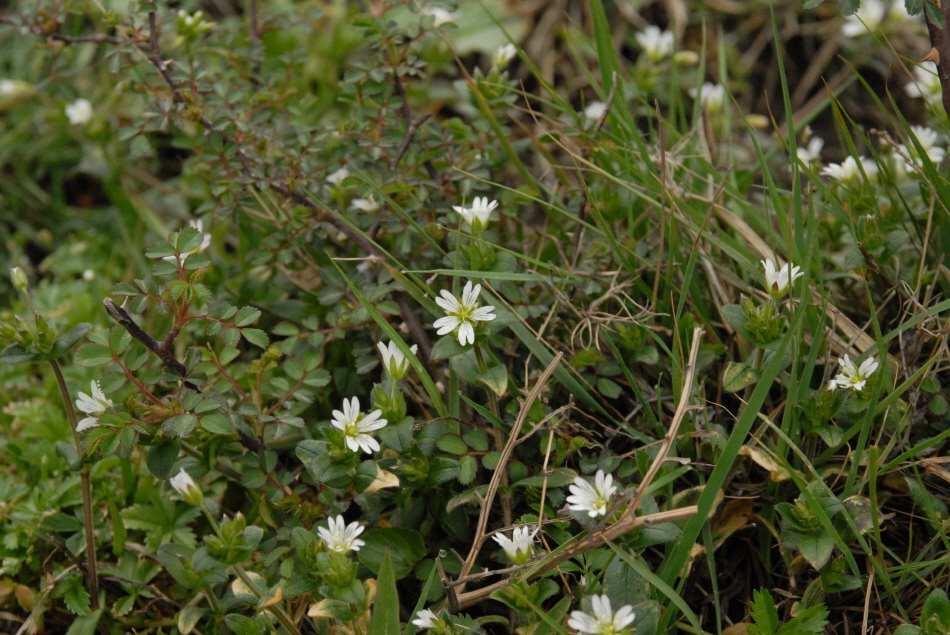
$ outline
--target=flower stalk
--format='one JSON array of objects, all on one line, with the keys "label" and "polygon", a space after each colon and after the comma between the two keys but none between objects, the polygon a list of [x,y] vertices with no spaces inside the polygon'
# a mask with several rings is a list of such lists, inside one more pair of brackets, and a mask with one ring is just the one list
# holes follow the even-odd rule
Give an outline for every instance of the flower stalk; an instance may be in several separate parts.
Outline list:
[{"label": "flower stalk", "polygon": [[83,505],[83,518],[87,557],[87,584],[91,602],[91,607],[94,612],[99,609],[99,591],[95,541],[92,511],[92,497],[89,465],[83,460],[84,452],[78,430],[78,422],[69,391],[60,368],[56,360],[49,360],[65,405],[78,457],[82,464],[79,471],[81,482],[81,489]]}]

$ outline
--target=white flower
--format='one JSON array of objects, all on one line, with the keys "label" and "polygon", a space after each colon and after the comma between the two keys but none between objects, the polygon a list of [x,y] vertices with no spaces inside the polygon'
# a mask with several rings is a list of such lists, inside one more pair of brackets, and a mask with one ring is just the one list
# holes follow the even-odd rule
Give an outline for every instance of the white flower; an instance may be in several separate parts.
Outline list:
[{"label": "white flower", "polygon": [[725,87],[721,84],[714,84],[707,82],[702,85],[699,91],[695,88],[689,88],[689,95],[695,99],[698,98],[707,109],[711,115],[718,114],[722,108],[725,96]]},{"label": "white flower", "polygon": [[937,66],[935,62],[928,60],[922,62],[914,69],[916,77],[915,81],[907,83],[905,89],[908,95],[912,97],[922,97],[928,102],[942,103],[942,89],[937,71]]},{"label": "white flower", "polygon": [[569,509],[576,511],[587,512],[591,518],[601,515],[606,515],[610,499],[616,492],[618,488],[613,483],[613,477],[599,469],[595,476],[595,484],[593,485],[579,476],[574,478],[574,483],[569,488],[571,495],[566,499],[569,504]]},{"label": "white flower", "polygon": [[786,263],[781,269],[777,270],[774,263],[770,257],[765,260],[761,261],[765,271],[766,285],[766,290],[772,295],[777,297],[785,294],[790,284],[803,275],[798,266],[794,266],[790,263]]},{"label": "white flower", "polygon": [[607,595],[592,595],[591,600],[593,615],[589,615],[581,611],[573,611],[568,621],[568,626],[582,633],[593,635],[619,635],[634,621],[635,617],[632,606],[628,605],[623,606],[614,614],[611,609],[610,602]]},{"label": "white flower", "polygon": [[76,125],[84,125],[92,119],[93,111],[91,103],[87,100],[83,98],[79,98],[65,107],[65,112],[71,124]]},{"label": "white flower", "polygon": [[533,542],[538,530],[537,528],[532,532],[528,526],[524,526],[514,528],[511,539],[501,534],[496,534],[492,537],[503,549],[511,561],[516,564],[523,564],[531,557],[533,549]]},{"label": "white flower", "polygon": [[87,269],[83,272],[82,276],[84,280],[89,281],[93,280],[95,277],[95,271],[91,269]]},{"label": "white flower", "polygon": [[77,432],[98,426],[98,417],[104,414],[105,410],[113,406],[113,402],[107,398],[101,389],[97,381],[91,381],[90,385],[92,396],[80,391],[78,394],[78,398],[75,402],[76,407],[88,416],[79,421],[77,425]]},{"label": "white flower", "polygon": [[[821,170],[820,174],[829,177],[842,184],[847,185],[854,183],[861,174],[857,162],[852,156],[848,156],[841,164],[830,164]],[[868,178],[872,177],[877,174],[878,168],[872,159],[861,158],[861,166]]]},{"label": "white flower", "polygon": [[670,31],[661,31],[656,25],[651,25],[646,27],[643,31],[635,34],[635,38],[640,45],[648,59],[652,62],[657,63],[663,60],[673,52],[674,44],[674,34]]},{"label": "white flower", "polygon": [[849,388],[858,391],[863,389],[869,377],[876,371],[879,366],[879,362],[872,356],[864,360],[858,368],[846,353],[843,357],[839,358],[839,373],[834,380],[836,387]]},{"label": "white flower", "polygon": [[513,43],[509,43],[498,47],[492,57],[492,63],[500,70],[506,68],[509,63],[517,54],[517,49]]},{"label": "white flower", "polygon": [[[397,346],[396,343],[391,341],[388,346],[379,341],[377,346],[383,358],[383,365],[387,372],[394,380],[400,379],[406,375],[410,366],[409,360]],[[409,350],[414,354],[417,352],[418,346],[413,344]]]},{"label": "white flower", "polygon": [[15,95],[18,91],[18,82],[14,80],[4,79],[0,81],[0,96],[8,96]]},{"label": "white flower", "polygon": [[[180,256],[183,262],[188,256],[202,251],[210,245],[212,238],[211,233],[204,233],[203,222],[201,219],[197,219],[189,221],[188,226],[196,230],[202,234],[202,241],[198,246],[186,253],[182,253]],[[176,262],[176,256],[172,255],[163,257],[163,260],[171,262]]]},{"label": "white flower", "polygon": [[339,187],[342,183],[349,175],[349,171],[345,168],[340,168],[326,177],[326,181],[335,187]]},{"label": "white flower", "polygon": [[329,550],[338,553],[344,554],[350,551],[357,551],[366,543],[357,538],[365,528],[355,521],[346,526],[342,515],[337,516],[328,519],[329,528],[318,527],[317,531]]},{"label": "white flower", "polygon": [[179,473],[168,481],[170,484],[186,502],[196,505],[202,503],[202,495],[201,491],[188,473],[182,467]]},{"label": "white flower", "polygon": [[482,285],[476,284],[473,289],[471,281],[468,281],[464,287],[461,299],[455,297],[447,290],[441,290],[442,297],[434,300],[446,312],[446,316],[435,321],[432,326],[438,329],[437,334],[442,335],[458,330],[459,341],[463,346],[467,343],[474,343],[475,339],[474,328],[476,322],[493,320],[496,316],[492,313],[495,308],[490,305],[480,308],[478,300]]},{"label": "white flower", "polygon": [[487,226],[491,212],[498,207],[497,201],[488,201],[487,197],[475,197],[471,208],[467,208],[459,206],[453,206],[453,209],[461,215],[464,222],[468,224],[474,232],[482,232]]},{"label": "white flower", "polygon": [[378,202],[375,201],[373,195],[371,195],[367,198],[356,198],[351,203],[352,207],[359,211],[367,213],[373,213],[379,210],[381,206]]},{"label": "white flower", "polygon": [[451,12],[444,8],[439,6],[426,6],[420,11],[425,15],[434,17],[433,27],[438,27],[448,22],[452,22],[461,15],[459,11]]},{"label": "white flower", "polygon": [[412,620],[412,624],[419,628],[428,629],[436,629],[436,630],[444,628],[445,624],[434,612],[428,609],[419,610],[416,615],[417,619]]},{"label": "white flower", "polygon": [[349,402],[344,398],[343,405],[343,412],[336,410],[332,411],[333,419],[330,424],[344,432],[346,444],[351,451],[375,452],[380,450],[380,444],[372,437],[368,433],[386,426],[388,420],[380,418],[382,410],[378,409],[364,416],[360,411],[358,397],[353,397]]},{"label": "white flower", "polygon": [[[912,126],[911,130],[925,153],[934,164],[940,163],[944,159],[946,152],[944,148],[937,145],[939,139],[939,135],[937,131],[927,127],[919,126]],[[919,159],[920,157],[916,146],[912,145],[908,146],[901,144],[900,149],[912,159]]]},{"label": "white flower", "polygon": [[808,142],[806,147],[797,147],[797,159],[806,165],[820,162],[820,153],[823,148],[824,142],[820,137],[813,136]]},{"label": "white flower", "polygon": [[606,111],[607,105],[600,101],[595,100],[588,103],[584,110],[584,114],[588,119],[596,121],[600,119]]}]

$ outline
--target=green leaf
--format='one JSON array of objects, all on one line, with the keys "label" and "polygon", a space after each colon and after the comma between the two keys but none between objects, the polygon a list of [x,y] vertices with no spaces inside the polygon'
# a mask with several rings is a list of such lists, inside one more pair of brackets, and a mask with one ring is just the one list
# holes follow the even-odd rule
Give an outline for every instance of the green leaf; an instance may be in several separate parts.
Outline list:
[{"label": "green leaf", "polygon": [[296,454],[310,474],[317,482],[328,484],[346,476],[351,468],[348,464],[335,462],[330,456],[325,441],[305,440],[299,443],[296,450]]},{"label": "green leaf", "polygon": [[400,635],[399,608],[399,601],[395,574],[390,555],[390,549],[386,547],[377,578],[377,593],[374,603],[368,629],[368,635]]},{"label": "green leaf", "polygon": [[104,365],[112,360],[112,353],[107,347],[96,344],[91,344],[78,349],[76,356],[76,361],[79,365],[89,367]]},{"label": "green leaf", "polygon": [[946,635],[950,630],[950,601],[947,596],[946,592],[938,588],[932,591],[925,601],[920,618],[921,635]]},{"label": "green leaf", "polygon": [[723,390],[730,392],[737,392],[759,381],[761,374],[758,370],[748,364],[729,361],[727,364],[723,374]]},{"label": "green leaf", "polygon": [[489,388],[499,397],[503,397],[507,390],[507,372],[504,366],[500,365],[496,365],[482,372],[478,372],[477,381],[485,385]]},{"label": "green leaf", "polygon": [[847,16],[853,15],[860,7],[860,0],[838,0],[838,8],[841,14]]},{"label": "green leaf", "polygon": [[825,0],[805,0],[803,3],[803,10],[810,10],[815,8],[821,4]]},{"label": "green leaf", "polygon": [[183,268],[187,270],[194,270],[208,267],[211,263],[210,258],[204,254],[200,253],[192,253],[183,261]]},{"label": "green leaf", "polygon": [[927,19],[931,23],[938,29],[942,30],[945,28],[944,15],[937,3],[932,0],[924,0],[923,4]]},{"label": "green leaf", "polygon": [[[547,484],[549,488],[554,488],[563,487],[572,484],[578,475],[575,471],[569,468],[556,468],[547,477]],[[536,475],[519,480],[513,483],[511,487],[530,487],[539,488],[544,485],[545,479],[545,475]]]},{"label": "green leaf", "polygon": [[472,345],[464,346],[460,344],[457,338],[453,335],[449,334],[439,339],[432,348],[432,360],[438,360],[447,359],[463,354],[467,351],[472,349]]},{"label": "green leaf", "polygon": [[64,601],[69,611],[78,616],[84,616],[88,615],[91,604],[91,599],[89,593],[84,587],[82,578],[78,576],[74,576],[68,580],[68,585],[63,595]]},{"label": "green leaf", "polygon": [[77,343],[93,326],[88,323],[79,323],[73,327],[70,331],[58,338],[53,345],[49,358],[52,359],[57,359],[63,355]]},{"label": "green leaf", "polygon": [[429,472],[425,483],[431,487],[455,478],[459,473],[461,466],[457,460],[441,457],[436,457],[429,462]]},{"label": "green leaf", "polygon": [[203,240],[203,233],[192,227],[186,227],[178,234],[177,241],[177,250],[179,253],[186,254],[199,247]]},{"label": "green leaf", "polygon": [[245,306],[237,313],[233,320],[234,324],[239,327],[244,327],[256,321],[261,316],[261,312],[259,309],[249,306]]},{"label": "green leaf", "polygon": [[147,467],[152,474],[157,478],[161,480],[168,479],[180,452],[181,442],[177,440],[173,440],[164,442],[149,448],[146,458]]},{"label": "green leaf", "polygon": [[751,617],[755,621],[756,633],[753,634],[750,628],[750,635],[773,635],[778,627],[778,614],[772,597],[768,591],[764,589],[760,589],[753,592],[753,599],[751,603]]},{"label": "green leaf", "polygon": [[173,256],[177,253],[170,243],[162,241],[162,242],[154,243],[148,247],[145,254],[147,258],[163,258],[167,256]]},{"label": "green leaf", "polygon": [[467,485],[473,481],[477,473],[477,462],[473,456],[469,455],[465,455],[460,458],[460,470],[457,476],[458,481],[462,484]]},{"label": "green leaf", "polygon": [[920,14],[923,10],[923,5],[926,0],[905,0],[905,8],[909,15],[916,15]]},{"label": "green leaf", "polygon": [[247,341],[260,347],[265,349],[269,344],[269,338],[263,330],[254,328],[243,328],[240,332]]},{"label": "green leaf", "polygon": [[437,446],[441,451],[458,455],[464,455],[468,451],[468,447],[462,439],[455,435],[449,435],[441,436],[437,442]]},{"label": "green leaf", "polygon": [[13,344],[4,349],[0,354],[0,363],[5,364],[10,364],[33,363],[46,361],[47,357],[40,353],[29,352],[18,344]]},{"label": "green leaf", "polygon": [[360,536],[366,543],[358,552],[359,560],[378,576],[381,570],[388,545],[396,580],[402,579],[407,576],[418,561],[426,555],[426,548],[422,537],[418,532],[404,528],[391,527],[387,528],[372,529]]},{"label": "green leaf", "polygon": [[65,635],[95,635],[98,623],[104,610],[100,609],[89,613],[85,616],[77,617],[70,626]]},{"label": "green leaf", "polygon": [[193,606],[185,606],[178,615],[177,624],[179,630],[182,635],[189,635],[202,617],[208,613],[208,609],[203,607]]}]

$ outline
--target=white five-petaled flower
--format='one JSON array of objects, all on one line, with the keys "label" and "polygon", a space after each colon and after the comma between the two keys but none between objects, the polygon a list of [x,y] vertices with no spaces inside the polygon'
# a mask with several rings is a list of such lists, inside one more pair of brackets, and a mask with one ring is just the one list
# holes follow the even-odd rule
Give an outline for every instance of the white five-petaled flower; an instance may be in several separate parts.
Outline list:
[{"label": "white five-petaled flower", "polygon": [[837,387],[848,388],[858,391],[863,389],[869,377],[876,371],[879,366],[879,362],[872,356],[864,360],[858,368],[846,353],[843,357],[839,358],[839,373],[833,380]]},{"label": "white five-petaled flower", "polygon": [[72,125],[83,125],[87,123],[92,119],[93,113],[92,104],[86,99],[80,98],[65,107],[65,113]]},{"label": "white five-petaled flower", "polygon": [[808,142],[806,147],[798,147],[796,152],[798,160],[807,165],[820,162],[820,154],[825,142],[820,137],[814,136]]},{"label": "white five-petaled flower", "polygon": [[935,62],[927,60],[922,62],[914,69],[916,77],[915,81],[910,82],[905,85],[905,90],[910,97],[921,97],[929,103],[941,103],[942,97],[942,89],[937,71],[937,66]]},{"label": "white five-petaled flower", "polygon": [[437,28],[444,24],[454,21],[461,13],[457,11],[451,12],[444,8],[439,6],[432,5],[424,7],[421,12],[425,15],[434,17],[433,26]]},{"label": "white five-petaled flower", "polygon": [[475,197],[470,208],[466,208],[462,206],[453,206],[453,209],[461,215],[464,222],[468,224],[474,232],[482,232],[487,226],[491,212],[497,208],[498,204],[495,200],[489,201],[487,197]]},{"label": "white five-petaled flower", "polygon": [[334,187],[339,187],[342,183],[350,174],[348,170],[344,167],[339,169],[332,173],[327,176],[325,180],[329,183]]},{"label": "white five-petaled flower", "polygon": [[498,47],[492,57],[492,64],[500,70],[505,69],[509,63],[517,54],[517,49],[513,43],[508,43]]},{"label": "white five-petaled flower", "polygon": [[375,201],[373,195],[366,198],[356,198],[351,202],[351,206],[357,210],[366,213],[373,213],[379,210],[381,206],[378,202]]},{"label": "white five-petaled flower", "polygon": [[468,281],[463,289],[462,298],[457,298],[445,289],[441,291],[442,297],[435,299],[436,303],[448,314],[444,317],[440,318],[433,323],[434,327],[438,329],[437,334],[442,335],[458,330],[458,337],[460,344],[474,343],[475,339],[474,329],[476,322],[493,320],[497,316],[493,315],[494,306],[479,307],[478,300],[482,285],[477,284],[473,287],[471,281]]},{"label": "white five-petaled flower", "polygon": [[861,168],[859,168],[858,163],[852,156],[848,156],[841,164],[830,164],[821,170],[820,174],[831,178],[841,184],[849,185],[855,182],[861,176],[861,169],[863,169],[865,175],[870,178],[877,174],[878,169],[876,164],[873,160],[865,158],[861,158]]},{"label": "white five-petaled flower", "polygon": [[581,611],[573,611],[568,621],[568,626],[582,633],[593,635],[619,635],[634,621],[635,617],[632,606],[628,605],[623,606],[615,614],[611,608],[610,601],[607,595],[592,595],[591,601],[593,616]]},{"label": "white five-petaled flower", "polygon": [[778,297],[785,294],[790,284],[803,275],[799,266],[794,266],[790,263],[786,263],[782,268],[777,270],[775,265],[771,258],[761,261],[765,271],[766,285],[767,291],[773,296]]},{"label": "white five-petaled flower", "polygon": [[357,521],[346,525],[342,514],[328,519],[329,528],[319,527],[317,531],[329,550],[338,553],[344,554],[350,551],[357,551],[366,543],[357,538],[365,529]]},{"label": "white five-petaled flower", "polygon": [[[210,245],[212,238],[211,234],[204,232],[203,223],[202,219],[190,220],[188,226],[196,230],[203,235],[201,242],[198,246],[186,253],[181,253],[181,260],[183,261],[190,255],[203,251]],[[177,256],[171,255],[163,257],[164,261],[174,262]]]},{"label": "white five-petaled flower", "polygon": [[351,451],[375,452],[380,450],[380,444],[368,433],[387,426],[387,420],[381,418],[382,410],[378,409],[365,415],[360,412],[358,397],[354,397],[349,400],[343,399],[343,412],[336,410],[332,411],[333,419],[330,424],[344,432],[346,444]]},{"label": "white five-petaled flower", "polygon": [[725,87],[721,84],[713,84],[706,81],[698,91],[695,87],[689,89],[690,96],[701,101],[711,115],[717,115],[722,109],[725,97]]},{"label": "white five-petaled flower", "polygon": [[[911,129],[913,133],[924,152],[934,164],[940,163],[944,158],[946,154],[946,149],[938,145],[939,137],[939,133],[932,128],[920,126],[912,126]],[[901,144],[900,149],[913,160],[921,158],[916,146],[912,144],[908,146]]]},{"label": "white five-petaled flower", "polygon": [[434,612],[428,609],[419,610],[416,615],[417,619],[412,620],[412,624],[420,628],[433,630],[438,630],[444,628],[445,624],[443,620],[437,616]]},{"label": "white five-petaled flower", "polygon": [[574,482],[569,488],[571,495],[566,498],[570,510],[585,512],[592,518],[601,515],[606,515],[610,499],[616,492],[618,488],[613,483],[613,476],[599,469],[595,476],[595,484],[593,485],[579,476],[574,478]]},{"label": "white five-petaled flower", "polygon": [[196,505],[202,503],[202,493],[193,479],[182,467],[178,474],[173,477],[169,480],[170,485],[179,493],[186,502]]},{"label": "white five-petaled flower", "polygon": [[[406,374],[410,366],[410,361],[392,340],[387,346],[380,341],[377,346],[383,358],[383,365],[387,373],[395,380],[403,378]],[[418,346],[413,344],[409,350],[414,354],[417,352]]]},{"label": "white five-petaled flower", "polygon": [[532,555],[533,551],[533,542],[538,530],[537,528],[532,532],[530,528],[526,526],[523,526],[514,528],[511,539],[497,532],[493,538],[503,549],[510,560],[515,564],[522,564],[528,561]]},{"label": "white five-petaled flower", "polygon": [[90,395],[80,391],[78,395],[79,398],[75,401],[76,407],[88,416],[79,421],[76,428],[77,432],[98,426],[99,424],[98,418],[110,407],[114,405],[112,401],[105,396],[97,381],[93,380],[90,384],[92,394]]},{"label": "white five-petaled flower", "polygon": [[651,62],[657,63],[665,59],[673,52],[674,44],[674,34],[669,30],[663,31],[655,25],[651,25],[646,27],[643,31],[635,34],[635,38],[642,48],[644,53]]}]

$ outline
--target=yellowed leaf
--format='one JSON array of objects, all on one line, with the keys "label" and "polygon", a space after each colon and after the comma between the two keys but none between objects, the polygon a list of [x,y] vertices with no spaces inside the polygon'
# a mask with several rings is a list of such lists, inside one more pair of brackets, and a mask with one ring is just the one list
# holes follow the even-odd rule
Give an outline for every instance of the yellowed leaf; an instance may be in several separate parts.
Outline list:
[{"label": "yellowed leaf", "polygon": [[739,454],[748,457],[758,465],[769,472],[770,479],[774,482],[779,482],[787,480],[791,477],[790,473],[768,454],[759,448],[745,445],[739,449]]},{"label": "yellowed leaf", "polygon": [[365,493],[372,493],[384,488],[395,487],[399,487],[400,483],[398,477],[394,474],[377,466],[377,473],[373,482],[369,485],[365,491]]}]

